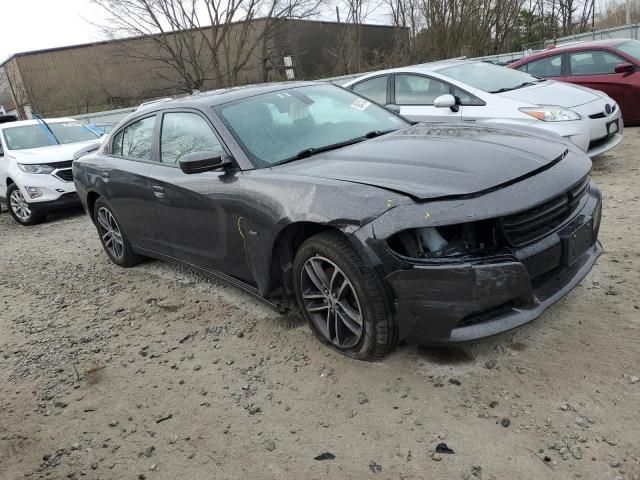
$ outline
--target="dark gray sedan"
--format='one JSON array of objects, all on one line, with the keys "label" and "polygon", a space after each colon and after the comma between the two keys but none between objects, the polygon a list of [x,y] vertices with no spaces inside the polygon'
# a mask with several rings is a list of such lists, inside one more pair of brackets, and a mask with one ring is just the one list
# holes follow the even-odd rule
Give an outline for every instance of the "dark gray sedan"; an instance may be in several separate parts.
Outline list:
[{"label": "dark gray sedan", "polygon": [[396,114],[333,84],[294,83],[249,87],[206,93],[143,107],[120,123],[99,150],[75,160],[73,170],[79,196],[96,226],[107,255],[119,266],[131,267],[147,256],[187,265],[201,273],[225,280],[273,303],[294,296],[317,338],[344,354],[361,359],[380,359],[402,339],[427,345],[467,341],[502,332],[530,321],[576,286],[589,271],[602,250],[597,238],[602,198],[589,176],[591,162],[584,153],[557,137],[515,129],[457,124],[411,124]]}]

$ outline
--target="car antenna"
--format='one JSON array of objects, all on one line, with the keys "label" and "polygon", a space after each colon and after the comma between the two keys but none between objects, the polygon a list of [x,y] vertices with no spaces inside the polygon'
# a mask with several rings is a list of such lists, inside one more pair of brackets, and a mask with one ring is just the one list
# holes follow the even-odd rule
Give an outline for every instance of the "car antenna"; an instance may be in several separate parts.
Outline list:
[{"label": "car antenna", "polygon": [[59,140],[57,138],[47,123],[41,117],[39,114],[33,114],[34,118],[42,125],[46,128],[47,132],[46,132],[49,137],[54,140],[55,144],[60,144]]}]

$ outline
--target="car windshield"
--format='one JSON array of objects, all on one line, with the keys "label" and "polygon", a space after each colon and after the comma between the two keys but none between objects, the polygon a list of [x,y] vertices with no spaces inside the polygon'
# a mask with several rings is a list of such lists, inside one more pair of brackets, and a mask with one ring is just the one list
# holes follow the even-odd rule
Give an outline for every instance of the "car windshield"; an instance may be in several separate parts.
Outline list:
[{"label": "car windshield", "polygon": [[30,125],[5,128],[3,132],[6,144],[9,150],[20,150],[38,148],[61,144],[69,144],[99,139],[99,136],[83,124],[73,121],[66,121],[64,122],[46,122],[50,130],[42,123]]},{"label": "car windshield", "polygon": [[496,93],[508,91],[527,86],[544,80],[523,72],[482,62],[476,63],[465,63],[437,70],[438,73],[489,93]]},{"label": "car windshield", "polygon": [[639,61],[640,61],[640,41],[636,40],[631,40],[617,45],[617,49],[629,55]]},{"label": "car windshield", "polygon": [[385,109],[339,87],[327,84],[306,86],[273,92],[213,107],[256,166],[267,166],[309,156],[320,151],[335,148],[407,126],[407,122]]}]

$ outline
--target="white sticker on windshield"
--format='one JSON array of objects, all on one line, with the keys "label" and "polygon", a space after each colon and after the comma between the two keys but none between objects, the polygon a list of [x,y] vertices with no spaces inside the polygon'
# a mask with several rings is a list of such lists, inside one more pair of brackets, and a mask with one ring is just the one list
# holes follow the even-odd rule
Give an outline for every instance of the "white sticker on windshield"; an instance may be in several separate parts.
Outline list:
[{"label": "white sticker on windshield", "polygon": [[357,98],[351,105],[351,108],[353,108],[359,111],[363,111],[371,105],[371,102],[361,98]]}]

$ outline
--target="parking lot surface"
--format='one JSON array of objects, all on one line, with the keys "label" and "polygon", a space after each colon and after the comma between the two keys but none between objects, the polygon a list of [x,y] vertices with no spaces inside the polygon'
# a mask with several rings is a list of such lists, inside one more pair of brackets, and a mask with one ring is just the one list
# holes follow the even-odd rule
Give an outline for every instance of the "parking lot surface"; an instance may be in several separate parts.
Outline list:
[{"label": "parking lot surface", "polygon": [[[600,238],[606,250],[589,276],[574,291],[531,324],[509,333],[469,345],[439,349],[402,345],[383,362],[367,363],[347,359],[318,344],[297,312],[281,315],[243,292],[155,260],[125,271],[109,262],[90,220],[81,211],[60,214],[38,227],[19,227],[5,210],[0,216],[0,478],[177,479],[333,479],[356,478],[433,479],[640,479],[640,128],[626,129],[624,143],[607,155],[594,159],[593,177],[603,191],[604,209]],[[454,453],[433,453],[439,443],[445,443]],[[333,459],[315,460],[322,453],[332,453]]]}]

